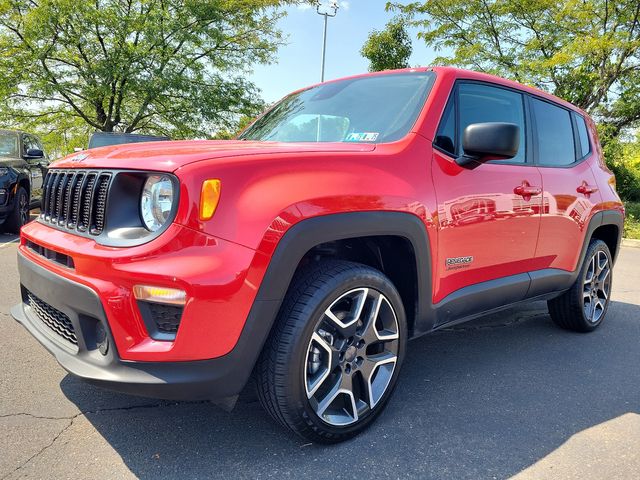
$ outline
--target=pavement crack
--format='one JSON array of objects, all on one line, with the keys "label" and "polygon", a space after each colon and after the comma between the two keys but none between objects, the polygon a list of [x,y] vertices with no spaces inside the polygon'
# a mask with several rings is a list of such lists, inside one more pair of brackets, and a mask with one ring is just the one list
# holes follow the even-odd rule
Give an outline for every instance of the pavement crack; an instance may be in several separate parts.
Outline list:
[{"label": "pavement crack", "polygon": [[51,441],[37,452],[30,457],[24,462],[15,468],[15,469],[4,476],[0,480],[4,480],[13,475],[25,467],[36,458],[43,454],[45,451],[53,446],[61,435],[69,429],[73,424],[75,417],[68,419],[68,424],[64,427],[55,435]]},{"label": "pavement crack", "polygon": [[170,403],[164,402],[158,403],[137,405],[98,409],[81,411],[73,415],[65,416],[53,416],[39,415],[26,412],[20,412],[4,414],[0,414],[0,418],[5,418],[21,416],[26,416],[31,418],[47,420],[74,420],[80,416],[85,416],[89,414],[96,414],[121,411],[127,411],[139,409],[147,409],[167,407],[182,405],[193,405],[211,403],[207,400],[202,401],[186,402],[176,402]]}]

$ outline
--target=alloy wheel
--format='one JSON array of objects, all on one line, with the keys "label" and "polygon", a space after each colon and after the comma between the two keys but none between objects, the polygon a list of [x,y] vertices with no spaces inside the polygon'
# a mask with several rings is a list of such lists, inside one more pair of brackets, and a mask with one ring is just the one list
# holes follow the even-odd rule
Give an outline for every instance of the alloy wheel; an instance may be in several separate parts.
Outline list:
[{"label": "alloy wheel", "polygon": [[611,284],[611,263],[607,254],[603,251],[599,249],[592,257],[589,262],[584,281],[583,296],[583,306],[585,318],[592,323],[597,323],[602,317],[605,311],[609,299]]},{"label": "alloy wheel", "polygon": [[399,329],[397,316],[389,300],[380,292],[371,288],[357,288],[344,293],[325,310],[315,328],[307,349],[304,381],[307,398],[316,415],[325,422],[334,426],[344,426],[355,423],[371,412],[380,401],[388,388],[394,373],[398,359],[399,339]]}]

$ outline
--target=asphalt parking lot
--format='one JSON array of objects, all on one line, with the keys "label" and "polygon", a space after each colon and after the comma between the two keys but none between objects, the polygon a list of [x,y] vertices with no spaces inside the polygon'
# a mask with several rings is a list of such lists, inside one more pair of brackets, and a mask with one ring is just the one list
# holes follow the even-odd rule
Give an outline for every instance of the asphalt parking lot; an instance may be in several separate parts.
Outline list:
[{"label": "asphalt parking lot", "polygon": [[18,302],[15,237],[0,234],[0,479],[11,478],[398,478],[532,478],[637,478],[640,471],[640,248],[623,248],[615,271],[613,301],[605,325],[588,335],[563,332],[552,325],[543,302],[512,310],[412,341],[397,391],[383,416],[361,437],[337,446],[315,446],[287,433],[266,416],[249,390],[231,414],[206,403],[173,403],[126,396],[97,389],[70,376],[9,316],[9,308]]}]

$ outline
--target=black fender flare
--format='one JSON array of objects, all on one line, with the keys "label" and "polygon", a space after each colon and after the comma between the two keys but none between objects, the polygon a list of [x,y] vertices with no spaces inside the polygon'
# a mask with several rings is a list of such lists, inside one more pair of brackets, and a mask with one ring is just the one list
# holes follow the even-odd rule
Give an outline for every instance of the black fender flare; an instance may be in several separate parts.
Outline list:
[{"label": "black fender flare", "polygon": [[416,263],[418,301],[415,323],[416,332],[422,333],[427,329],[431,329],[433,321],[431,298],[431,257],[429,240],[424,222],[416,215],[403,212],[372,211],[331,214],[302,220],[288,229],[278,243],[270,261],[238,341],[233,350],[218,360],[232,364],[243,363],[243,368],[228,386],[227,392],[240,392],[248,380],[271,330],[296,269],[304,255],[315,246],[331,241],[368,236],[399,236],[408,240],[413,247]]},{"label": "black fender flare", "polygon": [[624,226],[624,216],[620,210],[603,210],[594,214],[589,222],[578,263],[576,268],[575,275],[577,277],[585,257],[589,244],[594,233],[599,227],[607,225],[613,225],[617,227],[618,231],[618,237],[616,241],[616,250],[613,259],[614,263],[619,252]]}]

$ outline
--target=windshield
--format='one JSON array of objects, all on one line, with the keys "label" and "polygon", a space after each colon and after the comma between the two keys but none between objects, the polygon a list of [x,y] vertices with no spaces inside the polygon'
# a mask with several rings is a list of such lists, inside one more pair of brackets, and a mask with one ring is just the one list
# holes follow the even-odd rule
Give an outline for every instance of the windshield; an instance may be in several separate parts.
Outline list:
[{"label": "windshield", "polygon": [[10,132],[0,132],[0,156],[5,157],[19,157],[18,146],[18,135],[14,133]]},{"label": "windshield", "polygon": [[276,141],[283,142],[354,142],[377,143],[396,141],[405,136],[413,126],[423,106],[435,79],[434,72],[405,72],[356,78],[320,85],[286,97],[238,137],[244,140]]}]

